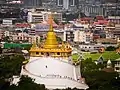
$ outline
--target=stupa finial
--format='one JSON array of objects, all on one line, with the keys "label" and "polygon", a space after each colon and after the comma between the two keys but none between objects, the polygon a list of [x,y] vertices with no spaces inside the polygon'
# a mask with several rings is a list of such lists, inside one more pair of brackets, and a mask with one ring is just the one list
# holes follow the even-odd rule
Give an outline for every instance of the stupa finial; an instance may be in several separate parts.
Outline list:
[{"label": "stupa finial", "polygon": [[49,21],[50,27],[49,31],[53,31],[53,18],[51,14],[49,17]]}]

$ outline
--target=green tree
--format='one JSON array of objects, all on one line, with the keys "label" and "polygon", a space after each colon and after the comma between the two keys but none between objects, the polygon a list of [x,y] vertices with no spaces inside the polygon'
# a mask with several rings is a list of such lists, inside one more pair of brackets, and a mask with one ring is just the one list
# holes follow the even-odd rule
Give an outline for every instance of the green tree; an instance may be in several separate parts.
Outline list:
[{"label": "green tree", "polygon": [[22,64],[22,62],[26,59],[24,59],[23,55],[15,54],[9,53],[11,54],[1,55],[0,58],[0,90],[6,90],[7,86],[8,88],[12,79],[13,75],[20,75]]},{"label": "green tree", "polygon": [[103,64],[99,64],[95,65],[97,64],[90,58],[86,58],[88,59],[82,61],[81,64],[81,70],[83,77],[84,75],[84,73],[87,72],[98,71],[99,69],[103,69],[105,65]]},{"label": "green tree", "polygon": [[3,37],[3,41],[6,42],[10,42],[10,40],[9,36],[5,36],[7,37]]},{"label": "green tree", "polygon": [[57,37],[57,40],[60,44],[62,41],[63,40],[59,37]]},{"label": "green tree", "polygon": [[54,18],[54,22],[57,24],[59,24],[59,22],[57,18]]},{"label": "green tree", "polygon": [[116,50],[116,47],[112,46],[110,46],[106,48],[106,51],[112,51]]},{"label": "green tree", "polygon": [[45,39],[43,37],[40,37],[40,42],[41,42]]},{"label": "green tree", "polygon": [[11,78],[13,75],[19,75],[21,71],[22,63],[24,60],[25,60],[23,56],[18,54],[17,55],[13,54],[14,55],[4,55],[0,57],[0,79],[4,78],[5,79]]},{"label": "green tree", "polygon": [[24,47],[24,50],[28,50],[29,51],[32,46],[33,45],[28,45]]},{"label": "green tree", "polygon": [[119,90],[120,85],[116,83],[120,83],[120,79],[118,73],[114,72],[107,72],[103,71],[103,68],[105,68],[105,64],[95,64],[90,57],[89,59],[82,61],[81,64],[82,65],[81,68],[82,72],[82,76],[85,77],[86,81],[87,85],[88,83],[89,89],[87,90]]}]

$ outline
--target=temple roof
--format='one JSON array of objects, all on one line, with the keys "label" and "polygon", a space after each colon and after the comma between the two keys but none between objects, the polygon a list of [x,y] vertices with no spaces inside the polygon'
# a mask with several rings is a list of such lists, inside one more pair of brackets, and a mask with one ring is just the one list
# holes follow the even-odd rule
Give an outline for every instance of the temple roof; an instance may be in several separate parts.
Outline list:
[{"label": "temple roof", "polygon": [[52,16],[51,15],[49,19],[50,25],[50,27],[48,32],[46,42],[45,40],[44,48],[52,49],[53,48],[57,48],[58,47],[58,43],[56,37],[56,35],[53,29],[53,24],[52,26],[53,22]]}]

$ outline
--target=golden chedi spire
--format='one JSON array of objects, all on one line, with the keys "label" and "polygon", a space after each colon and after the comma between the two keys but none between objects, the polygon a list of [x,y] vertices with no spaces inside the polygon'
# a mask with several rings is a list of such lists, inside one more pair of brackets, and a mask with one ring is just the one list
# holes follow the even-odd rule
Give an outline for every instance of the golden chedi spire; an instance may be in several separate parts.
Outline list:
[{"label": "golden chedi spire", "polygon": [[53,27],[52,23],[53,25],[53,20],[51,14],[49,18],[50,26],[49,30],[47,34],[47,38],[44,45],[44,48],[48,49],[57,48],[58,46],[58,44],[55,33],[54,32]]}]

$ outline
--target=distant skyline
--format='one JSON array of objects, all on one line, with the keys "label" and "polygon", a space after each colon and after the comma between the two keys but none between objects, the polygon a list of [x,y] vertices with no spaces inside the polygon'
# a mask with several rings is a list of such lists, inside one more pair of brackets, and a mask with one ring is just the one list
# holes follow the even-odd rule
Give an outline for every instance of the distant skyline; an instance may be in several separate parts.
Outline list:
[{"label": "distant skyline", "polygon": [[42,6],[42,0],[22,0],[24,4],[25,7],[37,7]]},{"label": "distant skyline", "polygon": [[120,0],[104,0],[102,1],[111,2],[116,2]]}]

